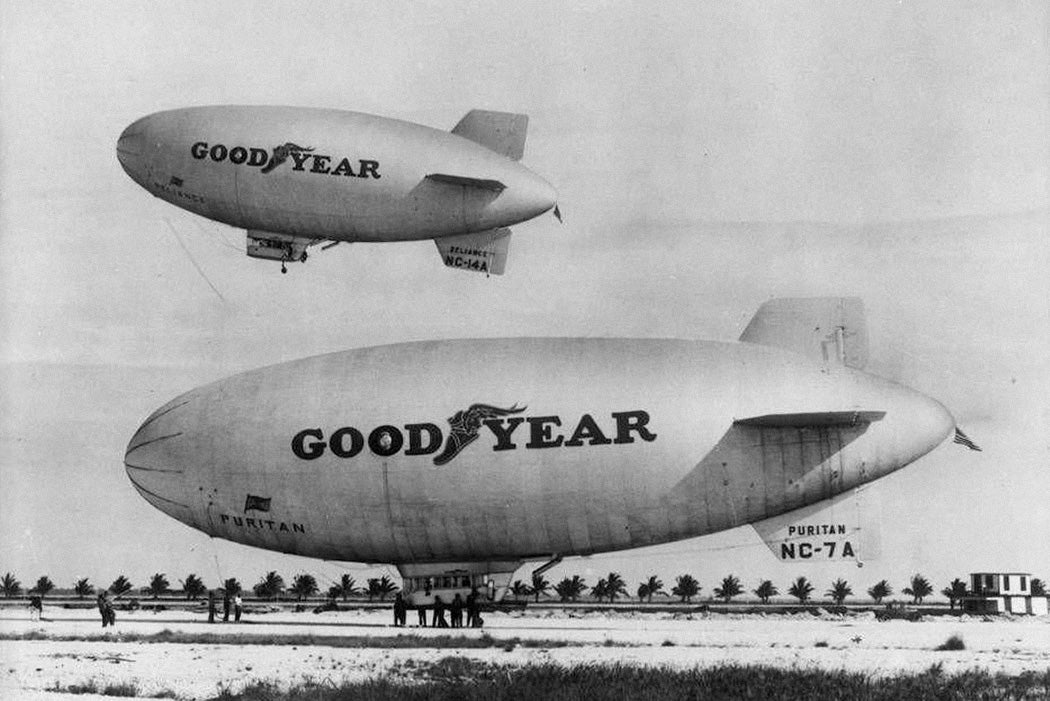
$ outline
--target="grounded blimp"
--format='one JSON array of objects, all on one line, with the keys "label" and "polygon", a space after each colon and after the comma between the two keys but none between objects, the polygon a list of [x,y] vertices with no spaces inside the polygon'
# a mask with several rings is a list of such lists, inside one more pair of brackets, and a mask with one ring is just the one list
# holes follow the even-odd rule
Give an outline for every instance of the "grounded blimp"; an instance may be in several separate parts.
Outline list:
[{"label": "grounded blimp", "polygon": [[503,274],[508,253],[510,226],[536,217],[557,206],[554,188],[519,162],[523,154],[528,120],[527,115],[477,110],[471,111],[449,132],[403,121],[355,112],[287,107],[209,106],[158,112],[135,121],[118,137],[117,156],[127,174],[151,194],[188,211],[247,231],[246,255],[285,262],[306,261],[308,246],[320,243],[434,240],[446,266],[489,274]]},{"label": "grounded blimp", "polygon": [[919,392],[862,371],[868,354],[863,309],[859,299],[777,299],[763,304],[737,343],[595,338],[523,338],[418,342],[352,350],[298,360],[241,374],[185,393],[151,414],[130,440],[125,459],[127,474],[142,496],[158,509],[204,533],[243,544],[316,558],[397,565],[415,606],[482,586],[497,599],[521,564],[661,544],[752,524],[782,560],[860,558],[861,536],[849,514],[857,489],[924,456],[951,435],[956,423],[943,405]]}]

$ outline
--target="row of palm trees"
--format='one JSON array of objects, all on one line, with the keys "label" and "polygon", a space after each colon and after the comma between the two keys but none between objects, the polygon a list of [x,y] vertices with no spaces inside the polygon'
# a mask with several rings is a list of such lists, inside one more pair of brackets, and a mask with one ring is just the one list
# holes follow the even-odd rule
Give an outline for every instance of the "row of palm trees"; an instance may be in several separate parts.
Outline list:
[{"label": "row of palm trees", "polygon": [[[318,594],[320,590],[317,580],[312,574],[301,573],[295,576],[290,586],[286,586],[284,578],[275,571],[269,571],[251,588],[257,598],[273,600],[279,599],[283,595],[291,595],[300,601]],[[334,582],[327,592],[328,598],[348,600],[352,596],[366,595],[370,601],[378,598],[381,602],[399,589],[388,576],[367,579],[365,587],[360,587],[352,576],[344,574],[338,582]],[[198,575],[190,574],[181,581],[178,590],[172,587],[166,575],[159,573],[152,576],[148,585],[140,589],[139,593],[154,598],[179,592],[188,600],[196,600],[209,593],[209,589]],[[5,598],[20,596],[23,592],[22,583],[9,571],[0,580],[0,588]],[[134,587],[127,577],[120,574],[105,590],[119,597],[133,591]],[[41,576],[26,593],[45,597],[55,589],[55,585],[48,576]],[[73,592],[81,599],[96,594],[96,588],[86,577],[75,581]],[[231,596],[242,593],[244,589],[236,578],[229,578],[223,581],[219,589]]]},{"label": "row of palm trees", "polygon": [[[592,598],[614,604],[617,598],[628,598],[627,583],[619,573],[611,572],[590,587],[580,575],[567,576],[554,585],[540,574],[533,574],[530,584],[517,579],[509,589],[516,599],[531,597],[538,603],[540,596],[549,597],[551,590],[562,602],[576,602],[589,588]],[[257,598],[275,600],[287,594],[300,601],[318,594],[320,589],[315,576],[304,573],[295,575],[289,588],[277,571],[269,571],[251,589]],[[344,574],[326,592],[329,599],[343,599],[365,595],[369,601],[383,601],[399,589],[388,576],[367,579],[363,588],[349,574]],[[655,575],[640,583],[636,591],[638,600],[651,602],[654,595],[673,596],[688,604],[703,589],[691,574],[677,576],[671,592],[665,592],[663,582]],[[151,577],[149,585],[140,589],[140,593],[154,598],[179,591],[189,600],[196,600],[210,591],[197,574],[190,574],[180,582],[180,589],[173,589],[164,573],[157,573]],[[934,593],[934,588],[925,576],[916,573],[900,591],[917,605]],[[728,603],[745,592],[739,579],[730,573],[713,590],[714,597]],[[815,587],[806,577],[800,576],[791,583],[786,593],[803,604],[812,600]],[[838,606],[855,593],[846,580],[838,578],[824,594]],[[968,592],[965,582],[957,578],[939,592],[949,600],[952,609]],[[781,593],[771,580],[763,580],[751,591],[764,605]],[[22,594],[22,584],[9,571],[0,580],[0,588],[6,598]],[[885,579],[867,589],[868,595],[877,605],[895,592]],[[123,574],[105,589],[117,596],[123,596],[135,588]],[[27,593],[46,596],[55,589],[54,582],[42,575]],[[96,590],[86,577],[76,581],[72,591],[80,598],[92,595]],[[231,596],[245,591],[236,577],[223,580],[220,589]],[[1045,583],[1034,577],[1029,588],[1034,596],[1046,595]]]},{"label": "row of palm trees", "polygon": [[[590,588],[580,576],[566,577],[553,586],[541,575],[533,575],[531,585],[517,579],[513,584],[510,592],[517,598],[532,596],[538,602],[541,595],[547,596],[551,588],[562,602],[576,602],[588,588],[593,598],[612,603],[618,598],[627,598],[627,584],[619,573],[611,572]],[[918,604],[934,593],[934,586],[922,574],[915,574],[900,593],[911,598],[913,603]],[[687,604],[702,590],[696,579],[687,573],[677,577],[669,593]],[[730,573],[713,590],[714,597],[728,603],[734,598],[745,593],[739,578]],[[804,576],[800,576],[791,583],[786,593],[803,604],[811,601],[816,587]],[[666,594],[662,580],[654,575],[639,584],[636,593],[638,600],[651,602],[654,594]],[[824,594],[838,606],[854,594],[853,587],[845,580],[839,577]],[[968,592],[965,582],[957,578],[939,592],[948,599],[952,609]],[[771,580],[762,580],[752,592],[764,605],[781,593]],[[876,604],[893,595],[894,590],[884,578],[866,590],[867,594]],[[1046,596],[1045,584],[1037,577],[1031,580],[1031,595]]]}]

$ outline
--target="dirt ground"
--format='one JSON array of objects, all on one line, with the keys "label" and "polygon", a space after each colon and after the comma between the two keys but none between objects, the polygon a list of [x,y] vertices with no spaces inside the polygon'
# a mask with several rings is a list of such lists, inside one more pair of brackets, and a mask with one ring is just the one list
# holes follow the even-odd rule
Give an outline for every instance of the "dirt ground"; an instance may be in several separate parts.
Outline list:
[{"label": "dirt ground", "polygon": [[[403,634],[444,635],[452,631],[389,626],[390,613],[379,611],[276,613],[251,616],[239,624],[208,624],[199,614],[178,611],[120,613],[109,639],[96,641],[0,640],[0,699],[77,699],[106,698],[48,692],[49,687],[87,683],[133,682],[144,695],[168,690],[185,699],[206,698],[227,687],[235,690],[258,679],[288,684],[307,679],[339,681],[401,672],[406,663],[436,660],[451,655],[514,665],[548,661],[569,665],[591,662],[686,667],[734,663],[852,670],[881,675],[923,670],[939,662],[946,673],[976,668],[1013,674],[1050,669],[1050,617],[930,617],[918,622],[876,621],[873,615],[751,614],[594,613],[535,610],[522,613],[487,614],[485,630],[455,631],[465,636],[491,635],[494,639],[555,640],[578,643],[571,647],[495,647],[476,649],[359,649],[318,646],[280,646],[120,642],[114,638],[121,633],[150,634],[160,632],[278,635],[314,634],[389,637]],[[0,611],[0,634],[14,634],[35,631],[54,636],[93,636],[103,633],[97,616],[87,610],[45,609],[43,622],[30,621],[27,610]],[[962,638],[967,649],[940,653],[934,649],[955,634]]]}]

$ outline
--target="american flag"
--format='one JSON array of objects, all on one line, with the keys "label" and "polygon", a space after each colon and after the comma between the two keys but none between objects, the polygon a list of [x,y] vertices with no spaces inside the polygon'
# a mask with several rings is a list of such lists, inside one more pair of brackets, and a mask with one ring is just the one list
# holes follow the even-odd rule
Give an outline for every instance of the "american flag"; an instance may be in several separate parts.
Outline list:
[{"label": "american flag", "polygon": [[955,432],[954,443],[963,445],[971,450],[981,452],[981,448],[974,443],[963,431],[956,427]]},{"label": "american flag", "polygon": [[247,495],[244,509],[245,513],[250,510],[256,510],[266,512],[270,511],[271,498],[267,498],[251,495]]}]

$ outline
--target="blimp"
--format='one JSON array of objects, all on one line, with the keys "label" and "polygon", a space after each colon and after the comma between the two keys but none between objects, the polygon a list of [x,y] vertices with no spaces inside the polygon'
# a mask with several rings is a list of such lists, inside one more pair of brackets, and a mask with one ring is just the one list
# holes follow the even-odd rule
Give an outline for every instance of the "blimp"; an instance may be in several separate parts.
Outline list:
[{"label": "blimp", "polygon": [[405,121],[350,111],[274,106],[204,106],[163,111],[136,120],[120,134],[115,151],[123,170],[147,192],[177,207],[245,231],[247,256],[278,261],[285,273],[287,263],[307,261],[309,247],[322,243],[324,249],[341,242],[394,242],[433,239],[445,266],[492,275],[504,274],[512,227],[553,209],[560,220],[554,187],[522,164],[528,121],[528,115],[472,109],[449,132]]},{"label": "blimp", "polygon": [[327,560],[396,565],[411,605],[424,606],[476,590],[497,601],[525,562],[547,567],[565,558],[669,543],[751,524],[781,561],[849,560],[862,558],[864,522],[854,514],[854,497],[868,484],[917,461],[951,436],[975,449],[943,404],[917,391],[864,371],[868,350],[863,304],[856,298],[772,299],[761,306],[737,342],[600,338],[508,338],[423,341],[349,350],[256,369],[192,390],[157,409],[133,434],[124,459],[127,475],[140,494],[157,509],[210,536],[260,548]]}]

